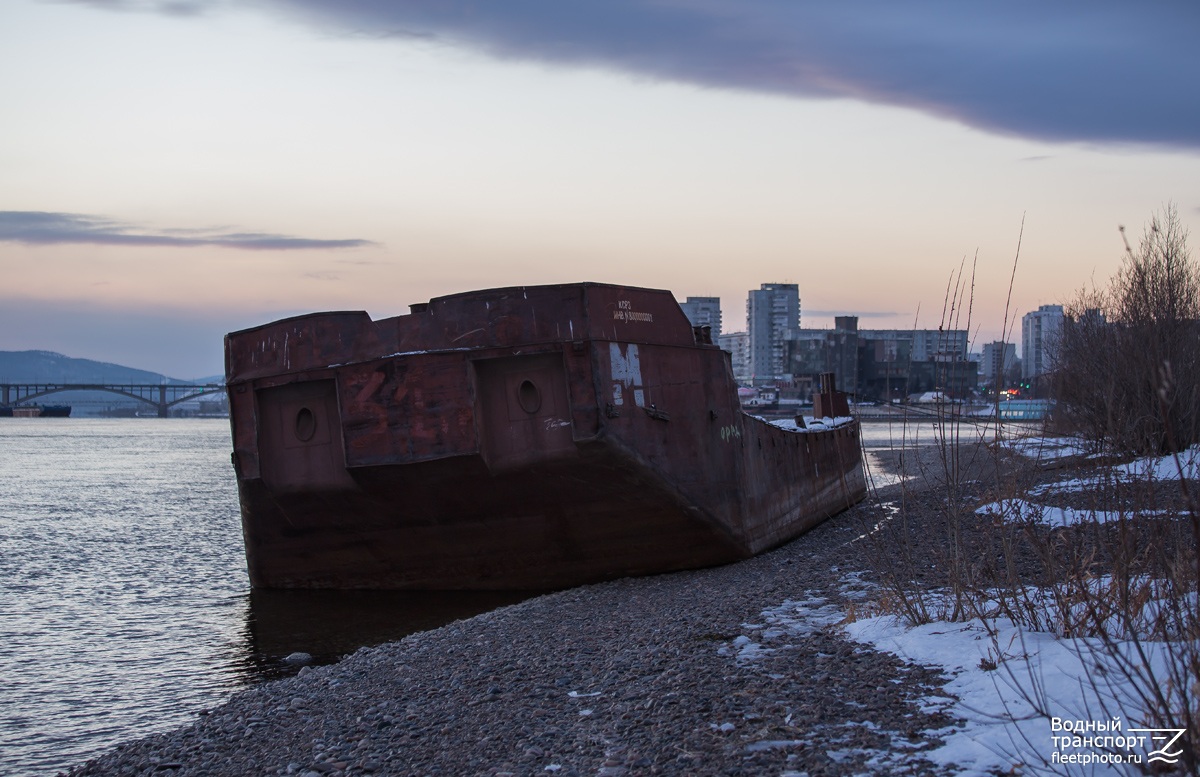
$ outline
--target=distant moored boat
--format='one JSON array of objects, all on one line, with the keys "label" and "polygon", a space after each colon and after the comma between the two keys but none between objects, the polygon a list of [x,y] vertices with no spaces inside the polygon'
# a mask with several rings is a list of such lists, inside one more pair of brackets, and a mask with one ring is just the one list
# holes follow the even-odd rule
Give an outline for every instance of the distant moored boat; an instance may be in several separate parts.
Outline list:
[{"label": "distant moored boat", "polygon": [[70,416],[72,409],[71,405],[16,405],[14,406],[0,406],[0,417],[9,418],[14,417],[23,418],[52,417],[65,418]]}]

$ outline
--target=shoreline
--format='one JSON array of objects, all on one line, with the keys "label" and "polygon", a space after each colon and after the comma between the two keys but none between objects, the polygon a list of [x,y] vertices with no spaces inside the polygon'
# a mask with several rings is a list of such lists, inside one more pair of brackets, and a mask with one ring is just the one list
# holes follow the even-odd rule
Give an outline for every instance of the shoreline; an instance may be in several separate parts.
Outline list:
[{"label": "shoreline", "polygon": [[834,626],[808,628],[802,635],[773,627],[766,616],[783,608],[807,611],[850,608],[862,594],[871,543],[858,541],[878,518],[880,493],[781,547],[734,565],[601,583],[542,596],[354,654],[333,665],[305,668],[299,675],[242,691],[183,728],[128,742],[68,772],[72,775],[147,774],[546,774],[569,775],[777,773],[847,774],[864,772],[923,774],[951,773],[921,759],[920,752],[940,743],[928,733],[952,724],[943,714],[924,712],[921,700],[938,693],[946,678],[850,640]]},{"label": "shoreline", "polygon": [[[62,775],[158,774],[496,774],[951,774],[955,769],[922,758],[959,724],[935,703],[949,677],[851,639],[839,624],[872,611],[871,602],[886,594],[873,579],[881,567],[870,556],[888,545],[889,511],[903,497],[909,525],[936,539],[943,459],[936,444],[896,450],[867,450],[869,465],[887,486],[871,489],[865,501],[777,549],[725,566],[595,584],[544,595],[349,655],[335,664],[305,667],[299,675],[245,689],[183,727],[122,743]],[[999,459],[983,445],[964,442],[959,461],[983,464],[981,482]]]}]

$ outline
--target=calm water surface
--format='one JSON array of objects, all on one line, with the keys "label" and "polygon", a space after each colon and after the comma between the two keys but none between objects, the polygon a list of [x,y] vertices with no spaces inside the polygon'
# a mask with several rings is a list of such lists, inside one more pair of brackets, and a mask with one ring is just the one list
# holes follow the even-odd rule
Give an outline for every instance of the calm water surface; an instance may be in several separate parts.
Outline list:
[{"label": "calm water surface", "polygon": [[320,592],[250,592],[245,568],[227,419],[3,419],[0,423],[0,775],[52,774],[96,755],[119,742],[191,722],[197,711],[224,702],[236,689],[295,671],[281,659],[296,650],[311,653],[321,662],[333,661],[363,645],[376,644],[520,599],[521,595],[434,595]]}]

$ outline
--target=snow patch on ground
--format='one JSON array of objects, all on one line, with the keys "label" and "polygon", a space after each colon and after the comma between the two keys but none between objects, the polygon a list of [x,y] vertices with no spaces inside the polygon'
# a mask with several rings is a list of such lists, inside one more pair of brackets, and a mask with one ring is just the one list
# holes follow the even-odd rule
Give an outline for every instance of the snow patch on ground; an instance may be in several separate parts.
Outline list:
[{"label": "snow patch on ground", "polygon": [[[1182,476],[1190,480],[1200,479],[1200,446],[1193,446],[1176,456],[1146,457],[1107,469],[1106,474],[1093,477],[1067,479],[1039,486],[1028,491],[1027,498],[1004,499],[977,507],[976,514],[993,516],[1009,522],[1031,521],[1054,527],[1074,526],[1083,523],[1102,523],[1135,517],[1135,513],[1058,507],[1034,499],[1044,500],[1059,495],[1084,492],[1100,488],[1104,476],[1125,482],[1176,481]],[[1033,458],[1047,458],[1041,452],[1054,445],[1055,439],[1038,437],[1008,442],[1008,447],[1021,454]],[[1060,451],[1081,451],[1077,441],[1067,439],[1058,441]],[[1162,511],[1140,511],[1136,517],[1146,517],[1168,515]]]},{"label": "snow patch on ground", "polygon": [[763,612],[764,619],[769,625],[763,632],[765,637],[776,637],[785,635],[806,636],[831,625],[841,622],[846,617],[839,606],[827,603],[825,599],[820,597],[812,597],[801,601],[786,600],[776,607]]},{"label": "snow patch on ground", "polygon": [[[843,611],[818,595],[801,600],[789,600],[762,612],[762,623],[744,625],[776,641],[802,638],[819,630],[838,625],[851,640],[897,656],[908,663],[937,669],[950,679],[944,689],[949,696],[928,696],[920,702],[924,712],[943,712],[961,723],[942,729],[927,731],[917,744],[895,734],[890,751],[873,753],[866,760],[872,772],[885,773],[914,756],[979,777],[999,772],[1053,770],[1066,774],[1123,775],[1137,773],[1129,760],[1114,764],[1113,759],[1146,759],[1166,741],[1157,732],[1166,723],[1148,719],[1138,702],[1138,689],[1124,677],[1098,640],[1065,639],[1051,633],[1025,631],[1006,619],[950,623],[941,621],[913,627],[897,616],[881,615],[846,623]],[[1162,643],[1141,643],[1146,662],[1164,677],[1172,646]],[[735,640],[738,660],[752,660],[768,650],[744,635]],[[853,572],[842,574],[844,592],[857,596],[871,586]],[[801,740],[751,742],[747,750],[799,746]],[[1099,747],[1074,737],[1120,737],[1121,746]],[[829,752],[834,761],[865,754],[857,749]],[[1119,730],[1073,731],[1076,726],[1109,727],[1119,721]],[[1126,658],[1139,660],[1136,645],[1120,645]],[[939,738],[944,744],[929,750],[922,745]],[[1055,763],[1056,757],[1079,760]]]},{"label": "snow patch on ground", "polygon": [[1117,475],[1139,479],[1151,479],[1161,481],[1172,481],[1179,480],[1181,476],[1189,480],[1200,479],[1200,445],[1195,445],[1178,454],[1159,457],[1149,457],[1138,459],[1130,463],[1114,467],[1114,471]]},{"label": "snow patch on ground", "polygon": [[[1124,679],[1098,640],[1062,639],[1050,633],[1023,631],[1007,620],[961,623],[936,622],[911,628],[896,616],[880,616],[845,625],[847,636],[912,663],[939,668],[951,678],[945,688],[954,699],[929,699],[929,704],[965,721],[965,725],[932,733],[944,739],[944,746],[921,754],[927,759],[943,765],[958,764],[967,775],[984,775],[1025,766],[1074,773],[1084,765],[1090,775],[1121,775],[1135,773],[1131,758],[1146,761],[1158,745],[1144,728],[1157,730],[1166,723],[1146,719],[1135,685]],[[1142,643],[1147,662],[1160,673],[1165,672],[1171,646],[1160,643]],[[1111,737],[1103,747],[1074,737]],[[1135,658],[1134,645],[1122,645],[1128,659]],[[1063,727],[1092,726],[1092,730],[1076,733]],[[1118,720],[1118,730],[1107,730]]]},{"label": "snow patch on ground", "polygon": [[[1013,498],[987,504],[977,508],[976,512],[981,515],[990,515],[1008,522],[1031,522],[1043,524],[1054,528],[1078,525],[1082,523],[1104,523],[1136,517],[1133,513],[1127,512],[1083,509],[1050,506],[1024,499]],[[1167,515],[1166,511],[1140,511],[1135,515],[1142,517]]]},{"label": "snow patch on ground", "polygon": [[[922,758],[929,747],[928,739],[911,740],[906,733],[882,729],[875,721],[865,720],[848,724],[822,725],[812,728],[808,739],[766,739],[746,742],[746,753],[807,748],[819,741],[827,748],[825,753],[835,764],[860,763],[862,775],[886,775],[904,771],[916,760]],[[817,632],[839,627],[846,617],[842,609],[821,596],[810,595],[802,599],[786,600],[777,606],[763,611],[759,622],[742,624],[744,628],[772,646],[767,648],[744,635],[737,637],[730,646],[719,649],[720,654],[733,656],[740,662],[752,662],[768,653],[794,647]],[[839,589],[848,597],[859,599],[876,586],[863,580],[861,572],[844,572],[835,567],[832,571],[841,573]],[[883,749],[863,748],[855,731],[865,728],[884,735],[890,743]],[[732,723],[713,724],[712,730],[730,734],[736,729]],[[786,770],[781,774],[794,776],[807,773]]]},{"label": "snow patch on ground", "polygon": [[739,663],[751,662],[780,649],[791,647],[790,642],[768,647],[764,643],[808,636],[819,630],[842,621],[846,617],[838,606],[830,604],[822,597],[813,596],[803,600],[786,600],[778,606],[761,612],[763,623],[743,623],[741,627],[751,634],[759,635],[757,640],[746,634],[737,635],[730,643],[719,648],[718,655],[733,655]]},{"label": "snow patch on ground", "polygon": [[[1162,481],[1179,480],[1181,476],[1190,480],[1200,479],[1200,445],[1194,445],[1176,455],[1143,457],[1122,465],[1113,466],[1110,471],[1118,478],[1150,479]],[[1045,461],[1067,457],[1095,455],[1091,446],[1077,438],[1032,436],[1003,441],[1002,445],[1013,452],[1030,459]],[[1071,485],[1085,488],[1089,480],[1075,480],[1061,482],[1057,487],[1062,488]]]},{"label": "snow patch on ground", "polygon": [[1001,445],[1013,452],[1030,459],[1042,461],[1056,460],[1063,458],[1088,456],[1091,452],[1091,447],[1083,440],[1075,438],[1062,437],[1029,436],[1002,441]]}]

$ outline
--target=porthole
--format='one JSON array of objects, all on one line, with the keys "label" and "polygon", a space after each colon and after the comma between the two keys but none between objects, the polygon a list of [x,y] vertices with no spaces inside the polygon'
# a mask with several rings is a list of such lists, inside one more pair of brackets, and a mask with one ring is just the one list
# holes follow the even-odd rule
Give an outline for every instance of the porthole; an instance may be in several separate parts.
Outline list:
[{"label": "porthole", "polygon": [[303,442],[307,442],[313,438],[317,429],[317,420],[315,415],[312,410],[307,407],[301,407],[297,413],[295,421],[295,434],[298,439]]},{"label": "porthole", "polygon": [[519,385],[517,393],[518,403],[525,412],[532,414],[536,413],[540,408],[542,402],[540,392],[536,386],[529,380],[525,380]]}]

